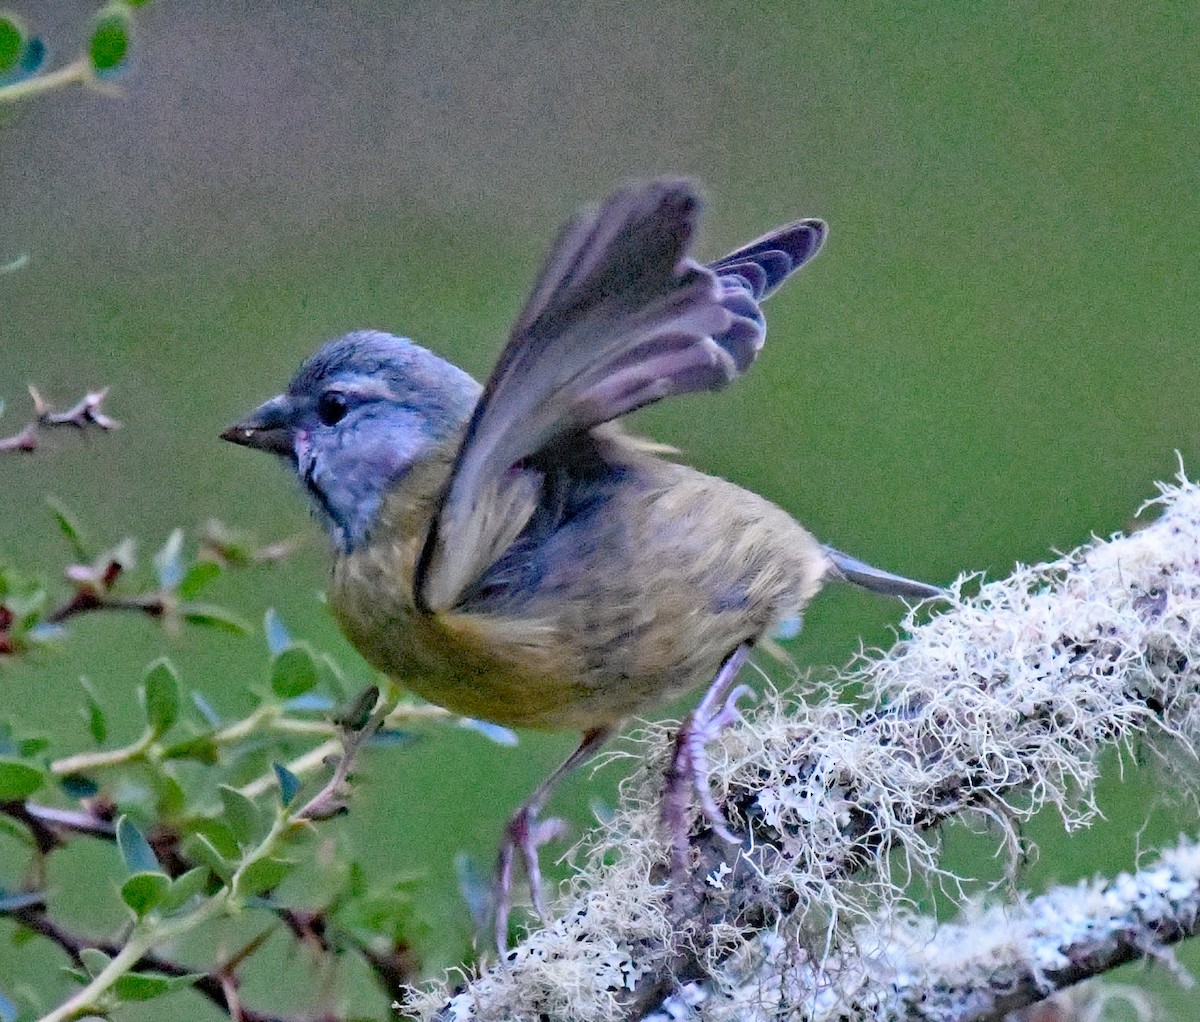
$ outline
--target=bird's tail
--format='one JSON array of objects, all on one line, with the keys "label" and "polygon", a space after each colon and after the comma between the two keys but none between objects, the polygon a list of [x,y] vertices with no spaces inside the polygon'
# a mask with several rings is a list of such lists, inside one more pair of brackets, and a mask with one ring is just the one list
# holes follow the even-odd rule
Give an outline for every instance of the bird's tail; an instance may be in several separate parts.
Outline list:
[{"label": "bird's tail", "polygon": [[745,371],[763,345],[766,332],[765,319],[760,306],[787,278],[817,254],[827,234],[827,225],[819,219],[810,218],[795,221],[778,228],[709,265],[723,288],[722,305],[735,316],[733,327],[713,339],[734,358],[739,373]]}]

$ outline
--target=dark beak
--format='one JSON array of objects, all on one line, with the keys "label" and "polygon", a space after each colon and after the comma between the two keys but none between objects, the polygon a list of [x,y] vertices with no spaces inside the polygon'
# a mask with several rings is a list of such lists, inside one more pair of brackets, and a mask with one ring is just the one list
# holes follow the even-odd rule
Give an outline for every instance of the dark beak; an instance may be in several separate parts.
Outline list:
[{"label": "dark beak", "polygon": [[292,400],[286,395],[279,395],[261,405],[246,417],[220,434],[221,439],[243,446],[275,454],[288,459],[294,459],[294,428],[296,409]]}]

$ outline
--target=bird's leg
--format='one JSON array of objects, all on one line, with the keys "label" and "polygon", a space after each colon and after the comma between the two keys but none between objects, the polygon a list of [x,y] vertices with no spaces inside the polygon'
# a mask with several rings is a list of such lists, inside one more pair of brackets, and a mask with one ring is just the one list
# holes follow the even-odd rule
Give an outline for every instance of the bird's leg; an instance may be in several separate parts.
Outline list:
[{"label": "bird's leg", "polygon": [[708,690],[696,708],[683,722],[676,737],[673,755],[667,774],[662,816],[672,840],[672,869],[676,878],[686,873],[688,846],[687,807],[694,790],[702,813],[715,833],[731,843],[741,843],[729,827],[710,790],[706,746],[724,728],[740,718],[735,702],[742,696],[752,692],[747,685],[732,685],[750,650],[750,645],[742,643],[726,658]]},{"label": "bird's leg", "polygon": [[527,875],[533,907],[543,923],[547,922],[542,881],[538,858],[538,847],[562,835],[565,829],[563,821],[557,818],[541,821],[538,816],[558,782],[567,774],[597,751],[611,736],[611,728],[597,728],[586,732],[579,746],[538,787],[509,820],[499,852],[494,883],[495,931],[497,949],[502,952],[507,946],[513,869],[516,856],[519,851]]}]

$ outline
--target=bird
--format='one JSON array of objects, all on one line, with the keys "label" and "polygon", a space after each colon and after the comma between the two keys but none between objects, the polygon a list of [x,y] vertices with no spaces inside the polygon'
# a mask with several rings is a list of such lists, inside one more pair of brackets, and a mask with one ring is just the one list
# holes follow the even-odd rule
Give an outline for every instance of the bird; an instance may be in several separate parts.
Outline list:
[{"label": "bird", "polygon": [[703,201],[695,183],[664,177],[625,187],[574,217],[559,234],[485,384],[423,346],[381,331],[358,330],[325,344],[305,361],[287,387],[220,435],[223,439],[278,456],[293,470],[333,545],[328,604],[345,635],[370,664],[420,696],[457,713],[510,727],[582,732],[581,744],[508,821],[497,864],[494,915],[497,947],[506,947],[514,862],[522,859],[535,911],[546,919],[537,848],[560,833],[558,821],[538,819],[558,779],[592,755],[632,717],[707,683],[710,690],[679,730],[664,795],[663,816],[672,832],[676,866],[685,867],[688,805],[693,795],[715,832],[736,842],[708,789],[704,745],[737,715],[737,673],[753,649],[781,629],[795,631],[805,607],[827,580],[841,580],[914,602],[942,595],[942,589],[873,567],[820,542],[787,512],[755,493],[675,461],[670,451],[627,432],[618,419],[669,396],[722,389],[747,371],[762,349],[767,331],[761,303],[822,247],[828,227],[815,217],[789,222],[706,267],[690,255]]}]

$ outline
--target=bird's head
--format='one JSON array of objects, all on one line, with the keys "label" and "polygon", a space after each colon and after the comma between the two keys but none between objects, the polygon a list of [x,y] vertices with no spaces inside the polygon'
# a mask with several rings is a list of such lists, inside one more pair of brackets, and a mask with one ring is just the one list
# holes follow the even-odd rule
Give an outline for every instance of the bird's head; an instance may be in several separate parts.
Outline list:
[{"label": "bird's head", "polygon": [[456,445],[478,399],[481,386],[462,370],[412,342],[377,331],[358,331],[326,344],[304,362],[285,392],[267,401],[220,435],[225,440],[278,455],[292,466],[340,550],[350,551],[368,534],[384,494],[415,464],[443,452],[447,445]]}]

